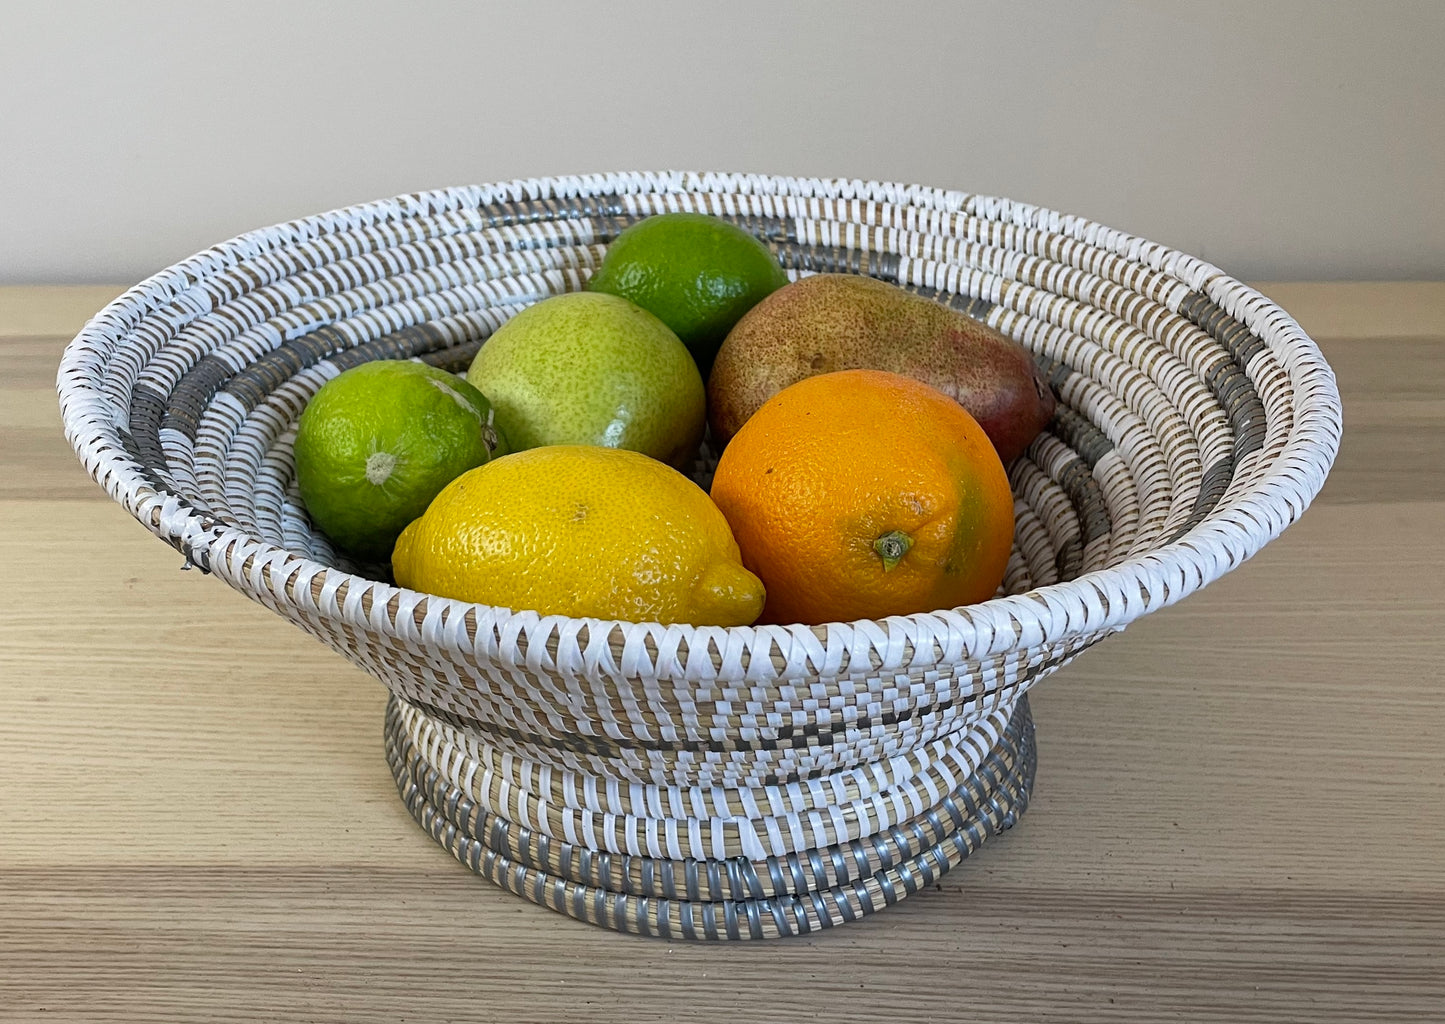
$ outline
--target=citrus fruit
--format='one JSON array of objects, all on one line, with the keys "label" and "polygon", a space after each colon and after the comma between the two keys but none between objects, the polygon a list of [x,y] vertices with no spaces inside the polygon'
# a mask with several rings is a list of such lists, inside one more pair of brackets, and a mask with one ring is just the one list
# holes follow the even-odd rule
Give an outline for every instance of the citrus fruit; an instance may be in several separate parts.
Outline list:
[{"label": "citrus fruit", "polygon": [[397,541],[391,565],[401,586],[461,600],[566,616],[705,625],[750,624],[763,606],[761,582],[744,568],[726,520],[702,489],[682,473],[637,452],[590,446],[548,446],[512,454],[467,472],[448,485]]},{"label": "citrus fruit", "polygon": [[321,386],[300,414],[293,450],[298,489],[311,521],[342,549],[367,561],[385,562],[398,535],[451,479],[505,451],[505,440],[495,426],[489,401],[474,387],[456,375],[422,363],[400,360],[379,360],[349,368]]},{"label": "citrus fruit", "polygon": [[631,449],[678,466],[686,466],[695,455],[705,427],[705,399],[701,378],[686,349],[669,328],[649,312],[618,296],[578,292],[549,297],[525,309],[500,327],[482,346],[468,370],[468,380],[491,399],[514,451],[546,445],[580,444]]},{"label": "citrus fruit", "polygon": [[1012,544],[1013,498],[1003,465],[983,429],[956,402],[924,383],[883,370],[844,370],[808,378],[779,391],[745,422],[719,459],[710,495],[731,523],[746,566],[763,579],[768,600],[760,622],[813,624],[916,613],[983,601],[994,596],[1004,576]]},{"label": "citrus fruit", "polygon": [[652,312],[674,331],[693,355],[704,377],[729,330],[747,311],[773,291],[788,283],[786,275],[770,249],[753,235],[728,221],[700,213],[676,212],[651,216],[623,230],[607,249],[587,287],[593,291],[619,295]]}]

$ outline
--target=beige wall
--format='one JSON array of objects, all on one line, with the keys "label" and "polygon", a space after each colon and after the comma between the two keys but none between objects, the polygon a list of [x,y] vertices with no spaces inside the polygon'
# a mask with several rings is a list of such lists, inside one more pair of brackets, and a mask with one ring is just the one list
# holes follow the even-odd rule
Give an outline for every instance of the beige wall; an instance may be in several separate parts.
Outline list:
[{"label": "beige wall", "polygon": [[275,221],[415,189],[520,176],[631,168],[721,169],[904,180],[1007,196],[1077,213],[1196,254],[1245,279],[1445,277],[1445,0],[1419,2],[887,3],[738,0],[713,4],[621,0],[611,3],[162,2],[5,1],[0,9],[0,283],[133,281],[217,240]]}]

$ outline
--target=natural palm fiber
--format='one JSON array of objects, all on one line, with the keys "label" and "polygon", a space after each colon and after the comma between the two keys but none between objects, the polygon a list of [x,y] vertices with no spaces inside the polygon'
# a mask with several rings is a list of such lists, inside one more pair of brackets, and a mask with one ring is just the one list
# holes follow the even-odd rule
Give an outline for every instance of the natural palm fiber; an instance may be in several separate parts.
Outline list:
[{"label": "natural palm fiber", "polygon": [[[1341,411],[1333,377],[1315,345],[1278,305],[1201,260],[1079,218],[1002,199],[886,183],[723,174],[630,173],[517,181],[395,197],[247,233],[164,270],[105,307],[68,346],[57,377],[66,434],[88,471],[119,504],[189,560],[311,633],[380,679],[402,701],[392,719],[435,779],[411,778],[423,811],[438,784],[502,821],[533,814],[533,825],[591,835],[578,849],[666,862],[798,856],[884,834],[951,786],[970,784],[1000,735],[986,724],[1012,721],[1028,688],[1139,616],[1184,598],[1249,557],[1299,516],[1320,488],[1338,447]],[[416,358],[461,371],[495,328],[532,301],[582,286],[617,233],[643,216],[692,209],[732,219],[771,244],[792,276],[821,270],[871,274],[960,309],[1017,338],[1034,353],[1061,401],[1053,424],[1009,470],[1018,509],[1015,545],[1001,597],[979,605],[874,621],[734,629],[580,620],[464,604],[392,587],[383,568],[349,563],[310,525],[295,492],[290,446],[298,413],[322,382],[368,358]],[[706,928],[667,917],[697,910],[622,902],[582,916],[618,927],[682,934],[779,934],[842,920],[888,902],[897,878],[764,926],[736,905]],[[556,865],[507,849],[501,884],[551,885]],[[706,485],[713,457],[704,450],[694,473]],[[604,903],[609,886],[572,878]],[[487,784],[455,774],[474,764]]]},{"label": "natural palm fiber", "polygon": [[410,740],[397,698],[392,698],[387,715],[387,756],[404,803],[431,836],[469,869],[534,902],[588,922],[639,934],[692,939],[772,938],[806,933],[849,921],[893,903],[934,882],[993,835],[1012,826],[1027,806],[1036,764],[1034,734],[1025,697],[973,774],[919,815],[866,838],[822,848],[804,847],[759,861],[739,857],[666,861],[635,854],[619,855],[574,843],[509,821],[489,811],[432,764]]}]

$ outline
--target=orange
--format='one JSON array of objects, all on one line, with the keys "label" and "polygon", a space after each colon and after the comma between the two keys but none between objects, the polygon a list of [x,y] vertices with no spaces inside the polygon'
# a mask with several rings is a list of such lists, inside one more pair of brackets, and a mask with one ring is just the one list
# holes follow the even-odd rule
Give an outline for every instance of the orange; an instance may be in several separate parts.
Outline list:
[{"label": "orange", "polygon": [[913,378],[878,370],[845,370],[807,378],[780,391],[747,420],[725,450],[716,468],[711,495],[730,523],[747,568],[763,581],[767,600],[759,622],[819,624],[951,608],[992,598],[1003,580],[1013,540],[1013,499],[1005,469],[982,427],[952,399]]}]

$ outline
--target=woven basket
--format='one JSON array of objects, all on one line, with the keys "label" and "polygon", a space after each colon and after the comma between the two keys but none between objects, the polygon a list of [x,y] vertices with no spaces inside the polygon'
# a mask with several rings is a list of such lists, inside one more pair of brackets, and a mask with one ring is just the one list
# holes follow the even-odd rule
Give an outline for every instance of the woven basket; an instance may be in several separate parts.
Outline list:
[{"label": "woven basket", "polygon": [[[341,652],[391,689],[386,746],[402,795],[426,829],[475,870],[537,902],[621,930],[690,937],[765,937],[821,928],[889,904],[942,872],[1022,810],[1032,778],[1033,744],[1024,691],[1136,617],[1181,599],[1242,562],[1299,516],[1322,485],[1339,443],[1340,407],[1332,373],[1309,338],[1280,307],[1205,262],[1085,220],[1001,199],[886,183],[723,174],[641,173],[527,180],[396,197],[251,232],[194,256],[141,283],[101,311],[66,349],[57,380],[67,436],[90,473],[118,503],[187,558]],[[495,328],[530,302],[583,285],[612,237],[642,216],[691,209],[731,219],[770,243],[791,275],[845,271],[881,277],[975,316],[1023,342],[1046,370],[1060,401],[1054,423],[1009,470],[1016,498],[1016,541],[1001,597],[976,606],[823,626],[697,627],[563,618],[444,600],[390,585],[382,568],[346,562],[310,524],[296,494],[290,448],[298,413],[320,385],[349,366],[380,357],[411,357],[461,371]],[[706,449],[694,472],[705,485],[714,460]]]}]

